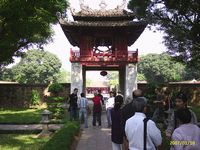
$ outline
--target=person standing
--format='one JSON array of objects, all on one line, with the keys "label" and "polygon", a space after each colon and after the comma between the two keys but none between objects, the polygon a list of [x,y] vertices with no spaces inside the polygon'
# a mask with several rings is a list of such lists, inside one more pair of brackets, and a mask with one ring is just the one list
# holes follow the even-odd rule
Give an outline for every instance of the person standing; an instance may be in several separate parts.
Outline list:
[{"label": "person standing", "polygon": [[135,115],[130,118],[126,121],[125,128],[126,138],[127,138],[129,150],[145,150],[143,149],[151,150],[155,150],[160,147],[161,143],[162,143],[162,139],[160,130],[156,127],[156,125],[152,120],[148,120],[146,119],[147,107],[147,102],[146,98],[142,97],[139,97],[135,99],[134,103],[135,111]]},{"label": "person standing", "polygon": [[131,102],[130,102],[122,107],[122,124],[124,136],[125,136],[125,124],[127,120],[135,114],[134,102],[137,97],[142,97],[143,95],[143,94],[142,90],[138,89],[137,89],[133,91],[132,94],[132,98]]},{"label": "person standing", "polygon": [[101,100],[96,91],[94,94],[94,96],[92,100],[94,104],[93,107],[93,126],[96,126],[96,121],[97,121],[99,126],[101,126],[101,113],[102,109],[101,104]]},{"label": "person standing", "polygon": [[102,104],[103,106],[104,104],[103,95],[101,94],[101,90],[98,90],[98,96],[100,97]]},{"label": "person standing", "polygon": [[114,150],[122,150],[123,137],[123,133],[121,123],[122,120],[121,107],[123,103],[123,97],[121,95],[117,95],[115,98],[114,108],[112,109],[111,110],[111,121],[112,119],[111,132],[112,148]]},{"label": "person standing", "polygon": [[160,118],[162,122],[164,118],[164,109],[163,111],[164,107],[163,109],[164,105],[164,96],[162,92],[162,88],[156,88],[155,91],[156,97],[156,101],[155,99],[154,104],[156,104],[156,108],[153,114],[152,120],[155,122],[157,122]]},{"label": "person standing", "polygon": [[71,95],[70,93],[70,97],[68,98],[70,98],[69,103],[70,107],[69,105],[70,119],[71,121],[74,120],[78,119],[77,118],[77,112],[78,104],[77,106],[78,95],[77,97],[78,90],[76,87]]},{"label": "person standing", "polygon": [[88,117],[87,110],[89,106],[88,105],[88,100],[89,99],[85,98],[85,94],[83,93],[81,93],[81,97],[78,101],[79,113],[79,120],[81,121],[83,115],[84,117],[84,127],[87,128],[88,128]]},{"label": "person standing", "polygon": [[106,113],[108,125],[108,128],[110,128],[112,123],[111,118],[111,110],[114,106],[114,102],[115,94],[112,90],[110,93],[110,98],[107,100],[106,105]]},{"label": "person standing", "polygon": [[173,135],[172,133],[172,138],[170,142],[171,148],[171,150],[198,150],[200,147],[200,128],[196,125],[191,123],[191,113],[189,109],[187,108],[182,108],[176,111],[176,113],[177,120],[180,124],[180,126],[174,130]]},{"label": "person standing", "polygon": [[[172,110],[172,112],[168,118],[169,118],[168,127],[167,125],[166,134],[167,138],[170,139],[172,134],[174,130],[175,129],[179,126],[179,122],[177,121],[176,112],[177,111]],[[175,104],[176,104],[176,108],[177,110],[185,108],[187,108],[187,104],[188,100],[187,96],[184,93],[180,92],[179,92],[176,97]],[[191,118],[190,123],[195,124],[197,124],[197,118],[195,113],[190,109],[189,110],[191,114]]]}]

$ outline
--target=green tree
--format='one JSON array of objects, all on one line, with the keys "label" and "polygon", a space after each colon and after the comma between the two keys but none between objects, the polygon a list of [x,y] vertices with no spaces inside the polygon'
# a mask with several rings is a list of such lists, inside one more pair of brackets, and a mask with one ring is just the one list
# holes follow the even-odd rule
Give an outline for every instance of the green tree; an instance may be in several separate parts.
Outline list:
[{"label": "green tree", "polygon": [[137,18],[143,20],[147,21],[151,25],[157,25],[157,28],[165,32],[164,40],[165,44],[168,48],[168,53],[173,56],[179,60],[196,67],[196,68],[200,70],[200,29],[200,1],[198,0],[141,0],[131,0],[128,5],[128,7],[135,12]]},{"label": "green tree", "polygon": [[[10,69],[13,71],[9,75],[13,77],[9,80],[16,81],[17,81],[20,83],[47,83],[50,81],[57,81],[57,80],[59,76],[59,72],[61,67],[61,63],[59,59],[53,54],[52,54],[49,52],[41,50],[29,50],[22,58],[19,63],[14,66]],[[5,72],[4,74],[4,76],[9,73]]]},{"label": "green tree", "polygon": [[146,79],[144,75],[145,74],[138,73],[137,76],[137,80],[140,81],[146,81]]},{"label": "green tree", "polygon": [[86,87],[90,87],[92,82],[92,80],[88,78],[86,80]]},{"label": "green tree", "polygon": [[141,61],[138,64],[138,73],[144,75],[148,83],[156,83],[160,84],[172,81],[179,81],[183,79],[184,72],[185,66],[182,64],[178,62],[174,61],[172,57],[165,53],[161,54],[150,54],[141,57]]},{"label": "green tree", "polygon": [[109,81],[109,86],[112,87],[117,87],[115,86],[119,85],[119,73],[115,71],[111,71],[113,72],[108,72],[107,76],[106,76]]},{"label": "green tree", "polygon": [[44,44],[51,40],[52,32],[51,28],[51,24],[57,23],[56,12],[64,12],[68,4],[66,0],[47,0],[49,1],[41,0],[0,0],[0,48],[1,52],[0,59],[0,67],[4,63],[8,62],[12,62],[12,56],[21,56],[23,49],[27,49],[29,47],[33,45],[38,45],[39,47]]},{"label": "green tree", "polygon": [[61,83],[71,83],[71,75],[70,71],[69,71],[62,69],[61,69],[59,74],[58,81],[56,82]]},{"label": "green tree", "polygon": [[0,80],[9,81],[15,81],[13,79],[14,75],[12,69],[11,68],[7,68],[3,67],[2,70],[1,72],[0,70]]},{"label": "green tree", "polygon": [[184,80],[194,80],[192,79],[200,80],[200,70],[196,69],[195,67],[187,66],[186,65],[184,76]]}]

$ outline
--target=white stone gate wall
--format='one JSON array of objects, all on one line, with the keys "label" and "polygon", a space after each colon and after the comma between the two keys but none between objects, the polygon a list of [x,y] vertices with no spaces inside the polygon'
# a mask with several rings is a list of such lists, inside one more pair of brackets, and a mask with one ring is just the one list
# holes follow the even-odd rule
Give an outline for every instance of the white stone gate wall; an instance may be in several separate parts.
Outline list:
[{"label": "white stone gate wall", "polygon": [[126,66],[125,85],[125,100],[131,98],[132,100],[132,94],[133,90],[136,90],[137,88],[137,64],[129,64],[127,65]]},{"label": "white stone gate wall", "polygon": [[77,88],[79,92],[78,91],[79,95],[81,91],[82,93],[83,87],[83,80],[82,69],[82,65],[79,63],[72,63],[71,70],[71,93],[73,92],[74,88]]}]

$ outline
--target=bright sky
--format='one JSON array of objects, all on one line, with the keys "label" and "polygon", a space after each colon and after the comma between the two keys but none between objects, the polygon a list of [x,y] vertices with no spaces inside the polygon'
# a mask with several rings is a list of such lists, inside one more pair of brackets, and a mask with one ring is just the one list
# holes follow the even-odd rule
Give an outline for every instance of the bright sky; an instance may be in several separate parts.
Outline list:
[{"label": "bright sky", "polygon": [[[157,31],[157,32],[150,31],[149,29],[145,29],[145,30],[134,44],[130,47],[129,46],[129,50],[136,50],[138,47],[139,53],[139,55],[144,55],[150,53],[161,53],[165,51],[167,49],[166,48],[163,43],[162,45],[163,37],[162,39],[163,34]],[[62,67],[66,70],[71,70],[71,65],[69,61],[70,48],[77,49],[70,45],[70,44],[64,34],[59,24],[52,26],[52,27],[55,33],[55,34],[53,37],[53,42],[48,44],[49,45],[44,46],[44,49],[48,51],[57,55],[62,62]],[[88,4],[96,4],[89,7],[97,9],[99,4],[101,0],[89,0],[85,0],[86,5]],[[105,0],[106,4],[107,2],[107,7],[112,8],[116,7],[117,5],[122,3],[122,0],[118,0],[119,3],[116,3],[116,1],[111,1]],[[75,8],[77,11],[79,8],[79,0],[69,0],[71,4],[71,7]]]}]

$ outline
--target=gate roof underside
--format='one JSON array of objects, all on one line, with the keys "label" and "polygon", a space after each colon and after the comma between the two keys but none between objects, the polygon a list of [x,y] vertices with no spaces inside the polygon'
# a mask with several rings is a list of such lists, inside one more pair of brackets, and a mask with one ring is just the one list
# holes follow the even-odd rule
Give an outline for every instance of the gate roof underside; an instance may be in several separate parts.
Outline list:
[{"label": "gate roof underside", "polygon": [[114,35],[115,34],[126,33],[128,38],[128,46],[131,46],[138,38],[144,30],[147,24],[146,22],[125,21],[82,21],[78,21],[68,22],[61,19],[60,22],[62,28],[71,45],[75,46],[79,46],[80,36],[83,34],[89,34],[94,35],[100,33],[105,33]]}]

